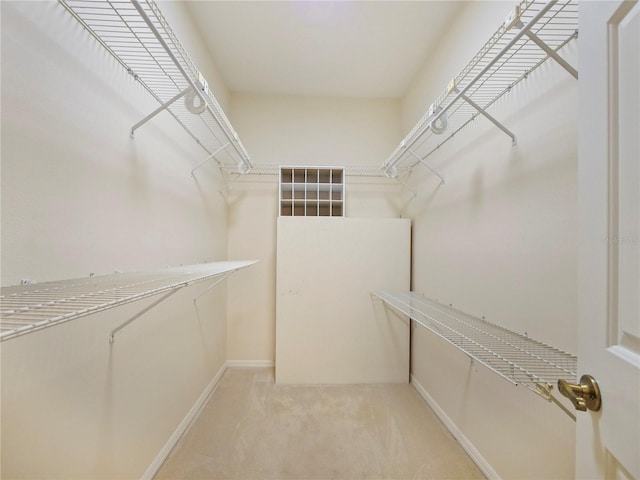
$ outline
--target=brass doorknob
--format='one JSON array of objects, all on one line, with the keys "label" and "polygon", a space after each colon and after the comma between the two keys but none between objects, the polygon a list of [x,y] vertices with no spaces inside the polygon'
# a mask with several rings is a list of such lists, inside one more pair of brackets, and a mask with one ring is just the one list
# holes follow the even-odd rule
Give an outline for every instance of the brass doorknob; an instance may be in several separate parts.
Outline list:
[{"label": "brass doorknob", "polygon": [[599,387],[594,378],[590,375],[583,375],[580,380],[579,384],[572,384],[562,379],[558,380],[558,388],[560,393],[571,400],[577,410],[584,411],[588,409],[594,411],[600,410],[601,406],[601,395]]}]

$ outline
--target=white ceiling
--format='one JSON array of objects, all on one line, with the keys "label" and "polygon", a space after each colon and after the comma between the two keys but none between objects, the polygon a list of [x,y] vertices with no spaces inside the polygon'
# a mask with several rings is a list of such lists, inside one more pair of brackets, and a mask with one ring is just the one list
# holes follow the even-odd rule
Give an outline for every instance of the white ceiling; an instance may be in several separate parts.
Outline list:
[{"label": "white ceiling", "polygon": [[412,80],[424,64],[442,32],[464,2],[453,1],[296,1],[190,1],[188,7],[229,89],[234,92],[271,94],[397,98],[404,95]]}]

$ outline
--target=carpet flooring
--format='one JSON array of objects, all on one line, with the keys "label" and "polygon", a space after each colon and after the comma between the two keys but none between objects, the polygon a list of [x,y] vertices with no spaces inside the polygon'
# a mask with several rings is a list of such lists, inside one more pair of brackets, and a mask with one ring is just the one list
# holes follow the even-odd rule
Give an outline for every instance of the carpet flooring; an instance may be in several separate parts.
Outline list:
[{"label": "carpet flooring", "polygon": [[205,407],[156,475],[155,480],[238,479],[252,480],[397,479],[481,479],[485,477],[441,423],[411,385],[288,386],[275,384],[273,368],[233,368],[226,371]]}]

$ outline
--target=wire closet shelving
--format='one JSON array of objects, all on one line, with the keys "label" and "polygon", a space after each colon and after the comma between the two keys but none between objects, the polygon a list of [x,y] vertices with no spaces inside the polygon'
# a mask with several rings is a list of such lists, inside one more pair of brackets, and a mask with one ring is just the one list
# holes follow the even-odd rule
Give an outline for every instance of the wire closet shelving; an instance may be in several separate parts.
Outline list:
[{"label": "wire closet shelving", "polygon": [[213,159],[226,171],[245,173],[251,169],[250,158],[230,122],[208,86],[207,82],[184,49],[156,4],[153,0],[58,0],[134,78],[159,102],[160,106],[132,127],[130,133],[133,138],[137,129],[163,110],[167,110],[206,153],[191,173]]},{"label": "wire closet shelving", "polygon": [[548,59],[552,58],[577,80],[578,72],[557,52],[578,36],[578,9],[577,0],[552,0],[545,2],[534,0],[521,0],[509,13],[504,22],[467,65],[449,83],[447,87],[430,106],[414,127],[400,143],[382,165],[382,169],[388,177],[395,178],[409,174],[419,163],[438,176],[443,184],[446,179],[425,161],[481,114],[511,138],[512,144],[516,144],[516,135],[487,111],[494,103]]},{"label": "wire closet shelving", "polygon": [[121,273],[84,278],[6,287],[0,288],[0,342],[37,331],[149,297],[164,294],[154,302],[113,330],[109,341],[114,342],[115,333],[184,287],[200,282],[218,278],[205,292],[212,288],[237,270],[250,266],[257,261],[224,261],[204,264],[176,267],[153,271]]},{"label": "wire closet shelving", "polygon": [[549,401],[553,401],[575,420],[575,415],[571,412],[553,396],[552,391],[559,378],[575,384],[577,377],[577,357],[523,335],[439,303],[414,292],[397,293],[376,291],[373,295],[446,341],[503,378],[515,385],[522,385]]},{"label": "wire closet shelving", "polygon": [[[340,168],[344,170],[345,175],[353,177],[362,177],[385,178],[384,172],[380,170],[379,165],[355,165],[336,165],[336,168]],[[279,176],[282,165],[270,164],[252,164],[252,167],[249,173],[253,175],[275,176]],[[306,168],[306,165],[296,165],[300,168]]]}]

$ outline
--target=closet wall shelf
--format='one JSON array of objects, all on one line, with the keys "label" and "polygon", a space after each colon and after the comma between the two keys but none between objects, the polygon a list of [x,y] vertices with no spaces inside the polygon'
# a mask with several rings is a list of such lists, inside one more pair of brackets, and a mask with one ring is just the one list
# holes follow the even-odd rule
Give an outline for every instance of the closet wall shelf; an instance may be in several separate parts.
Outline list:
[{"label": "closet wall shelf", "polygon": [[516,135],[487,111],[492,105],[549,58],[552,58],[577,80],[578,72],[557,53],[578,35],[578,9],[577,0],[551,0],[547,2],[532,0],[522,0],[511,10],[501,26],[457,76],[452,79],[439,97],[432,103],[427,111],[382,165],[382,169],[391,178],[401,178],[403,172],[409,174],[416,165],[421,164],[440,177],[441,183],[445,181],[444,177],[434,170],[425,160],[481,114],[511,138],[512,144],[516,144]]},{"label": "closet wall shelf", "polygon": [[378,291],[371,294],[459,349],[473,359],[515,385],[522,385],[549,401],[554,402],[575,420],[575,415],[557,399],[553,395],[553,389],[559,378],[575,384],[577,377],[577,357],[520,334],[446,306],[413,292],[395,293]]},{"label": "closet wall shelf", "polygon": [[202,148],[205,153],[197,168],[214,158],[222,169],[246,173],[251,167],[249,156],[224,112],[210,90],[206,81],[180,43],[156,4],[153,0],[120,0],[108,1],[82,0],[58,0],[136,80],[159,102],[160,106],[132,127],[130,132],[132,137],[137,129],[156,115],[166,109],[175,119]]},{"label": "closet wall shelf", "polygon": [[87,278],[5,287],[0,288],[0,342],[20,336],[149,297],[164,294],[155,302],[113,330],[109,340],[113,342],[115,333],[182,288],[192,284],[216,278],[218,281],[209,287],[207,291],[231,274],[258,261],[225,261],[169,268],[155,271],[122,273]]},{"label": "closet wall shelf", "polygon": [[[380,165],[345,165],[339,167],[344,169],[344,173],[346,176],[359,177],[365,177],[386,178],[384,170],[380,168]],[[266,176],[271,175],[276,176],[280,174],[281,165],[273,164],[252,164],[252,167],[248,174],[253,175],[264,175]],[[232,174],[236,175],[236,172],[231,172]]]}]

